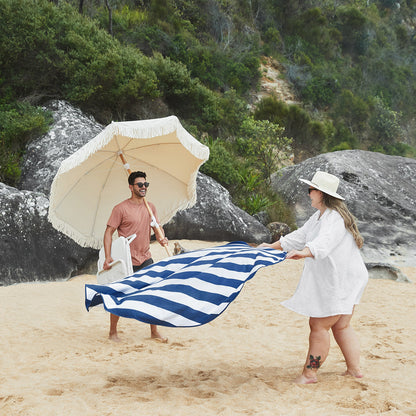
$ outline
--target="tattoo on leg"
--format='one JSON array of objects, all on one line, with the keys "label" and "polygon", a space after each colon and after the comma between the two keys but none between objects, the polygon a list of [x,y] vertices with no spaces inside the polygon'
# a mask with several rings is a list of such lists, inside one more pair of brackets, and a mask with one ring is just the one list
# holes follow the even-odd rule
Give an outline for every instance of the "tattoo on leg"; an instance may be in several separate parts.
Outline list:
[{"label": "tattoo on leg", "polygon": [[320,368],[321,362],[320,364],[321,356],[313,357],[313,355],[310,355],[309,359],[310,361],[309,365],[305,366],[307,367],[305,368],[316,369]]}]

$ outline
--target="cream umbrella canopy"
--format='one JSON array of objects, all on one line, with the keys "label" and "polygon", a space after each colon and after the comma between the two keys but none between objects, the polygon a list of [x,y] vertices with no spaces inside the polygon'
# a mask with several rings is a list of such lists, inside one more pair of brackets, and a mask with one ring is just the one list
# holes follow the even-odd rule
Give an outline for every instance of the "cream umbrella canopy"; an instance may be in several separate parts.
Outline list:
[{"label": "cream umbrella canopy", "polygon": [[196,202],[196,178],[199,167],[209,158],[209,149],[198,141],[186,131],[175,116],[164,118],[124,122],[113,122],[94,138],[62,162],[51,186],[49,213],[48,218],[54,227],[68,236],[82,246],[99,249],[103,243],[103,237],[107,221],[114,206],[131,196],[127,179],[130,171],[145,171],[150,184],[147,195],[150,201],[155,204],[161,226],[169,221],[177,211],[190,207]]}]

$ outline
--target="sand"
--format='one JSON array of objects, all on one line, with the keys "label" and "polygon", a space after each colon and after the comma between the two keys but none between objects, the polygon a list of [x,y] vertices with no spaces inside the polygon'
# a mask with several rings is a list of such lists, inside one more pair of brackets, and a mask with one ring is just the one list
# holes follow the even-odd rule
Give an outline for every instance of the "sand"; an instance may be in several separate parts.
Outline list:
[{"label": "sand", "polygon": [[[353,320],[353,325],[361,338],[363,379],[342,376],[344,365],[341,353],[332,338],[330,354],[319,373],[319,383],[305,386],[293,384],[292,380],[301,370],[307,352],[308,319],[286,309],[279,304],[293,294],[304,262],[287,260],[279,264],[262,269],[247,283],[239,296],[219,318],[204,326],[193,328],[159,328],[169,339],[167,345],[150,340],[149,325],[121,317],[119,325],[121,342],[117,343],[108,340],[108,315],[101,306],[87,312],[84,305],[84,283],[95,283],[95,275],[80,275],[68,281],[18,284],[0,288],[1,321],[0,332],[0,415],[84,416],[91,415],[179,415],[183,416],[242,415],[416,415],[416,283],[401,283],[385,280],[371,279]],[[191,249],[213,246],[221,243],[181,240],[182,246]],[[155,260],[166,257],[166,253],[157,245],[151,245]],[[416,282],[416,268],[407,267],[401,269],[412,281]]]}]

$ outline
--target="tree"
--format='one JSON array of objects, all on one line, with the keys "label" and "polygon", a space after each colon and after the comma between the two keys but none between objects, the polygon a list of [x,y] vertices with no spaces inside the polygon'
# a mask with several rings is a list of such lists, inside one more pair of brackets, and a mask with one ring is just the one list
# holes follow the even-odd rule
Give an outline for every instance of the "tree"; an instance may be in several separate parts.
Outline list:
[{"label": "tree", "polygon": [[342,46],[345,52],[355,55],[361,55],[365,53],[368,47],[368,19],[365,14],[352,5],[351,7],[340,7],[337,12],[337,15],[339,23],[339,29],[342,34]]},{"label": "tree", "polygon": [[397,141],[403,137],[403,131],[400,124],[401,113],[395,111],[390,108],[381,97],[376,97],[374,101],[374,114],[370,122],[376,134],[375,142],[385,148],[390,145],[393,145]]},{"label": "tree", "polygon": [[111,36],[113,36],[113,23],[112,8],[111,1],[107,0],[105,0],[105,5],[107,9],[108,13],[108,31]]},{"label": "tree", "polygon": [[267,120],[256,120],[252,117],[248,117],[242,124],[241,132],[245,135],[238,140],[241,150],[253,159],[254,164],[262,174],[263,178],[270,184],[270,180],[271,174],[275,172],[280,166],[282,162],[288,158],[291,151],[290,145],[292,140],[283,136],[284,128]]},{"label": "tree", "polygon": [[361,98],[357,96],[350,90],[343,90],[339,96],[332,110],[332,115],[336,121],[344,123],[349,129],[352,135],[359,135],[366,127],[370,112],[369,109],[369,105]]},{"label": "tree", "polygon": [[295,162],[301,161],[305,157],[309,157],[317,154],[324,150],[329,139],[333,132],[332,124],[328,121],[326,122],[313,120],[306,110],[297,105],[288,105],[272,96],[262,99],[258,104],[254,113],[254,118],[258,120],[266,120],[284,127],[284,135],[292,139],[291,147],[295,155]]}]

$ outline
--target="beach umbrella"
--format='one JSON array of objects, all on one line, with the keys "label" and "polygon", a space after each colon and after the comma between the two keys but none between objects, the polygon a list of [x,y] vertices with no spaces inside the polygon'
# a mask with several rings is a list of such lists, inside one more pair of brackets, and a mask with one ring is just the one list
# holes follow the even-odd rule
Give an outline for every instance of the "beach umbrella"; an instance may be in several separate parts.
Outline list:
[{"label": "beach umbrella", "polygon": [[107,221],[114,206],[130,196],[127,179],[130,171],[145,171],[150,184],[147,196],[156,207],[160,225],[169,221],[177,211],[190,207],[196,202],[196,178],[199,167],[209,158],[209,149],[202,144],[186,131],[175,116],[164,118],[123,122],[113,122],[100,133],[77,151],[62,162],[51,186],[48,218],[54,227],[71,238],[82,246],[99,249],[103,243],[103,237]]}]

